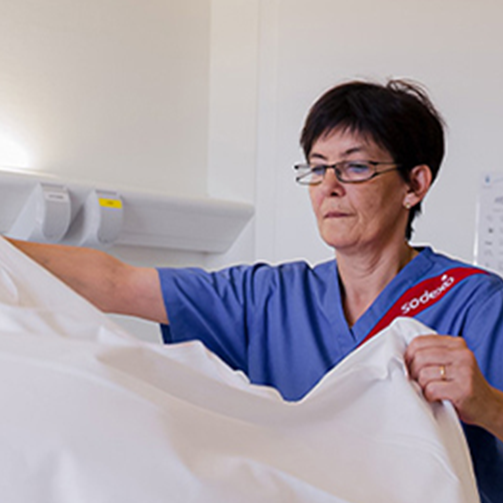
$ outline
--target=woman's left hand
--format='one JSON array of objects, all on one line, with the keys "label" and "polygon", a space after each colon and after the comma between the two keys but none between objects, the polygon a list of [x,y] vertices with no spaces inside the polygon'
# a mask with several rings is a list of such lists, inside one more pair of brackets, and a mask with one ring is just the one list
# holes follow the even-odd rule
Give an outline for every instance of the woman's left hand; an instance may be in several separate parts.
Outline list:
[{"label": "woman's left hand", "polygon": [[492,432],[500,438],[503,418],[503,394],[491,386],[483,376],[473,353],[467,346],[463,338],[459,337],[433,335],[417,336],[409,345],[405,354],[405,361],[408,367],[411,378],[418,382],[426,399],[431,402],[439,400],[448,400],[452,402],[461,420],[466,423],[478,425]]}]

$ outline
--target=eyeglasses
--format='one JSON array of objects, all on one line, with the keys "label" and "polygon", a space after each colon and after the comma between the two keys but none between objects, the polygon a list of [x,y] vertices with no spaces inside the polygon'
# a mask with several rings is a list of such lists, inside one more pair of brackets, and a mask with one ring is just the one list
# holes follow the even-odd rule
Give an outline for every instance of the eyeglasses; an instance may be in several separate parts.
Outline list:
[{"label": "eyeglasses", "polygon": [[[399,165],[393,162],[359,161],[342,161],[332,165],[322,165],[298,164],[293,167],[297,171],[296,182],[302,185],[315,185],[319,184],[323,181],[325,174],[328,169],[333,169],[336,177],[339,182],[346,183],[359,183],[367,181],[386,172],[397,170]],[[393,165],[394,167],[377,172],[377,166],[381,165]]]}]

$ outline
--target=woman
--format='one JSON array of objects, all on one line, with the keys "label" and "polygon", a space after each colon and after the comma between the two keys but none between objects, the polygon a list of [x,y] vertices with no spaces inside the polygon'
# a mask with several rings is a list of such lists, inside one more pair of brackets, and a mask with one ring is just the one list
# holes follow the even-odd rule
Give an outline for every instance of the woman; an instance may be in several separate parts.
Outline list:
[{"label": "woman", "polygon": [[395,80],[384,86],[356,81],[335,87],[320,98],[309,113],[301,140],[308,164],[296,166],[298,183],[307,184],[321,236],[336,251],[336,259],[312,268],[302,261],[273,267],[263,264],[235,267],[211,274],[199,269],[139,269],[122,263],[100,252],[20,243],[16,244],[67,282],[105,311],[135,315],[163,323],[163,335],[166,342],[198,338],[232,367],[245,371],[253,382],[276,387],[288,401],[302,398],[331,368],[397,315],[414,316],[441,335],[426,334],[411,343],[405,356],[412,377],[420,384],[428,401],[451,399],[465,426],[483,502],[503,502],[503,372],[501,363],[503,348],[503,283],[498,277],[437,254],[430,249],[415,249],[408,244],[414,218],[439,169],[444,151],[443,126],[438,114],[420,88]]},{"label": "woman", "polygon": [[435,253],[429,248],[418,250],[409,245],[413,220],[440,167],[444,152],[443,122],[424,93],[416,86],[396,81],[383,86],[361,82],[342,84],[323,95],[310,111],[300,140],[308,163],[296,166],[298,182],[308,186],[321,238],[336,251],[336,260],[311,268],[304,263],[270,266],[237,267],[211,274],[198,270],[159,270],[160,279],[171,327],[163,329],[166,342],[198,337],[232,366],[244,370],[253,382],[275,386],[287,399],[296,400],[305,395],[329,369],[397,315],[414,316],[441,335],[426,335],[413,341],[405,354],[411,376],[418,381],[428,401],[450,399],[465,425],[483,501],[503,501],[503,372],[503,285],[500,278]]}]

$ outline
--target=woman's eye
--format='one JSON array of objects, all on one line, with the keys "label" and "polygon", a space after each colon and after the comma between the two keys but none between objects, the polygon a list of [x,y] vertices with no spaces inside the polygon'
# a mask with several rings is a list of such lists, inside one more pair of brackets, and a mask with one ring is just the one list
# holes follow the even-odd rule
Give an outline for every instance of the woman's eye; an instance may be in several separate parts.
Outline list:
[{"label": "woman's eye", "polygon": [[365,163],[359,162],[351,162],[346,165],[346,170],[353,173],[357,173],[359,174],[368,172],[370,169],[369,165]]},{"label": "woman's eye", "polygon": [[324,174],[326,170],[326,166],[324,165],[313,165],[315,166],[311,166],[311,174],[319,176],[324,175]]}]

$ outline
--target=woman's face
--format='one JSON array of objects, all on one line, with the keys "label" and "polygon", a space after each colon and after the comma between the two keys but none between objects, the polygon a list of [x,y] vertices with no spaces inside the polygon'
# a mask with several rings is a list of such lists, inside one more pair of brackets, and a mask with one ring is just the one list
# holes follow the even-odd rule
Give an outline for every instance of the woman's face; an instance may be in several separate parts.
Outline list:
[{"label": "woman's face", "polygon": [[[337,179],[333,169],[328,169],[321,184],[310,187],[310,195],[320,234],[326,243],[341,252],[358,253],[367,250],[376,250],[383,249],[393,242],[404,244],[408,213],[404,206],[409,186],[396,170],[384,173],[370,180],[356,184],[341,183]],[[393,162],[391,155],[372,141],[361,135],[341,130],[337,130],[319,138],[313,145],[308,161],[312,164],[326,164],[331,165],[344,160],[359,160],[385,162]],[[377,166],[378,171],[390,168],[385,166]]]}]

